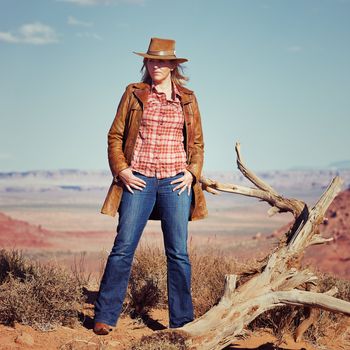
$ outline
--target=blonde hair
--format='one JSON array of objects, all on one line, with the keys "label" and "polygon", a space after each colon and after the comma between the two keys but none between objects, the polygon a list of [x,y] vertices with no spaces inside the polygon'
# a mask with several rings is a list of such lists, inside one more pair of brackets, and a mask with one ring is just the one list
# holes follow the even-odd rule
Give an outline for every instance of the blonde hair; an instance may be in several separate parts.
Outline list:
[{"label": "blonde hair", "polygon": [[[175,84],[180,86],[184,86],[189,79],[188,77],[184,75],[184,66],[180,64],[177,64],[173,70],[171,72],[171,79]],[[147,58],[144,58],[143,61],[143,66],[142,66],[140,71],[142,75],[141,81],[145,83],[152,84],[152,80],[150,76],[146,66]]]}]

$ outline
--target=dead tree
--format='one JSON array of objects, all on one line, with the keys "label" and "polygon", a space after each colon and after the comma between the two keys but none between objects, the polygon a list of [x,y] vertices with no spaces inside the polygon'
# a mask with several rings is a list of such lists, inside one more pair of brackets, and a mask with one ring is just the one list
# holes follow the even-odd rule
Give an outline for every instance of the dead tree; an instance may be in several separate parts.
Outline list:
[{"label": "dead tree", "polygon": [[[225,184],[202,177],[201,181],[205,190],[212,193],[219,191],[234,193],[258,198],[269,203],[271,207],[269,211],[270,215],[280,212],[291,212],[295,219],[293,226],[280,241],[278,247],[268,255],[259,272],[243,284],[236,288],[237,275],[226,275],[224,293],[219,303],[199,318],[181,328],[157,332],[161,337],[166,333],[177,339],[181,338],[184,348],[194,350],[221,349],[233,342],[255,318],[264,312],[280,306],[289,305],[305,306],[314,309],[321,309],[344,314],[350,316],[350,303],[333,297],[336,292],[334,288],[325,293],[321,293],[305,290],[305,285],[317,285],[317,278],[310,270],[300,267],[300,261],[306,248],[312,245],[321,244],[330,240],[321,236],[317,227],[323,222],[326,210],[341,189],[342,181],[339,177],[335,177],[314,207],[310,209],[304,202],[296,199],[289,199],[282,196],[245,166],[242,160],[240,152],[240,145],[236,144],[237,163],[239,169],[246,178],[257,187],[253,188],[229,184]],[[299,327],[299,332],[303,332],[303,328],[307,328],[309,322],[305,322],[303,326]],[[156,334],[151,338],[157,338]]]}]

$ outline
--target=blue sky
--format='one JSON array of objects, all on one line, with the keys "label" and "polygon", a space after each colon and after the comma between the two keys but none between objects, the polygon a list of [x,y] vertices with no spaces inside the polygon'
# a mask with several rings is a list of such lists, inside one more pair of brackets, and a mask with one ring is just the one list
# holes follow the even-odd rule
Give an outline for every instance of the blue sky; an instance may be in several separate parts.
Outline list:
[{"label": "blue sky", "polygon": [[179,0],[175,1],[155,0],[0,0],[0,119],[0,171],[16,171],[69,168],[88,169],[108,169],[107,154],[107,133],[113,119],[120,98],[127,84],[140,79],[141,58],[131,51],[145,52],[151,37],[174,38],[177,43],[177,55],[189,59],[185,72],[191,78],[187,86],[196,92],[201,110],[205,141],[205,170],[236,170],[233,143],[240,140],[244,157],[250,168],[258,170],[285,169],[296,167],[323,167],[335,161],[350,160],[350,44],[350,0]]}]

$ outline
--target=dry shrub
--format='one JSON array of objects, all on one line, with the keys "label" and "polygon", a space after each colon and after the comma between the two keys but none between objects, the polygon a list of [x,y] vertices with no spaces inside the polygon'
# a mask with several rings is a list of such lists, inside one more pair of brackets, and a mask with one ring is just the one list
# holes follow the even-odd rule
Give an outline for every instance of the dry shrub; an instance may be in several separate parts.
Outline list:
[{"label": "dry shrub", "polygon": [[81,289],[76,280],[67,272],[63,269],[57,266],[47,264],[43,265],[37,262],[33,262],[28,260],[23,257],[22,253],[16,250],[11,251],[1,250],[0,253],[0,322],[7,325],[12,325],[16,322],[29,325],[41,330],[49,330],[58,325],[69,325],[75,322],[78,317],[78,311],[82,304],[83,300]]},{"label": "dry shrub", "polygon": [[225,256],[218,250],[211,249],[209,248],[202,252],[196,252],[195,248],[191,248],[190,254],[192,269],[192,293],[195,317],[201,316],[217,303],[223,294],[224,290],[224,282],[226,274],[240,274],[245,269],[245,265],[239,262],[231,257]]},{"label": "dry shrub", "polygon": [[11,251],[7,251],[3,248],[0,252],[0,285],[4,282],[10,274],[15,277],[21,280],[25,279],[26,276],[33,274],[34,270],[34,266],[26,263],[23,257],[22,253],[16,250]]},{"label": "dry shrub", "polygon": [[350,301],[350,281],[340,279],[332,275],[326,274],[318,274],[319,280],[318,285],[320,289],[320,292],[325,292],[329,290],[335,286],[338,290],[337,294],[335,296],[340,299],[347,301]]},{"label": "dry shrub", "polygon": [[[347,343],[346,349],[350,349],[350,330],[349,325],[350,325],[348,317],[338,313],[321,310],[317,322],[310,327],[305,333],[304,337],[309,340],[315,343],[317,342],[319,338],[331,336],[336,343]],[[325,292],[329,290],[333,287],[337,287],[338,291],[335,297],[346,301],[350,301],[350,281],[338,279],[334,276],[320,273],[318,276],[319,277],[319,281],[318,285],[320,289],[320,292]]]},{"label": "dry shrub", "polygon": [[143,336],[140,341],[133,345],[131,349],[134,350],[184,350],[187,348],[185,344],[185,340],[186,340],[180,332],[163,332],[165,333],[160,333],[153,335],[147,336]]},{"label": "dry shrub", "polygon": [[[309,316],[309,308],[290,306],[284,306],[275,308],[262,314],[250,323],[249,327],[251,330],[255,330],[259,328],[271,329],[275,336],[282,340],[285,333],[294,334],[297,328],[303,320]],[[339,329],[340,330],[347,327],[347,318],[343,315],[321,310],[317,321],[304,333],[304,338],[315,343],[318,342],[320,338],[327,336],[327,335],[331,329],[335,335]],[[319,291],[323,293],[329,290],[334,286],[338,288],[338,292],[335,296],[340,299],[350,301],[350,281],[342,280],[326,274],[318,274],[319,281],[318,282]]]},{"label": "dry shrub", "polygon": [[74,261],[72,266],[71,267],[71,271],[75,279],[79,286],[85,287],[90,285],[92,273],[86,270],[86,261],[87,253],[84,251],[79,254],[79,258],[78,260],[76,255],[74,255]]},{"label": "dry shrub", "polygon": [[[135,255],[126,300],[124,304],[123,312],[128,313],[135,317],[147,315],[152,308],[162,308],[167,307],[167,285],[166,280],[167,276],[166,259],[163,249],[153,246],[142,245],[138,249]],[[213,306],[223,294],[224,282],[224,275],[233,273],[238,274],[244,269],[244,265],[231,258],[223,256],[220,251],[209,249],[203,252],[196,252],[195,248],[191,248],[190,257],[192,268],[192,293],[195,315],[197,317],[203,314]]]},{"label": "dry shrub", "polygon": [[166,268],[166,259],[162,250],[158,247],[151,247],[146,245],[142,245],[136,251],[128,287],[127,296],[123,308],[123,312],[135,317],[141,316],[142,317],[147,315],[151,309],[155,307],[162,308],[166,305],[167,300],[166,285],[166,277],[167,273]]},{"label": "dry shrub", "polygon": [[275,336],[281,341],[285,333],[290,333],[294,332],[301,319],[305,319],[305,309],[292,306],[283,306],[279,307],[276,307],[260,315],[249,324],[248,328],[253,331],[255,331],[258,329],[270,329]]}]

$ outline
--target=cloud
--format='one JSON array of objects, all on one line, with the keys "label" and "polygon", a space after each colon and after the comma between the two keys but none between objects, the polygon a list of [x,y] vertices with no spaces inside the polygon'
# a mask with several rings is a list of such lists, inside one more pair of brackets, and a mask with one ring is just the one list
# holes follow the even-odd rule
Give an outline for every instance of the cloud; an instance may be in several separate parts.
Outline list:
[{"label": "cloud", "polygon": [[56,33],[54,29],[47,25],[43,24],[39,22],[33,22],[35,23],[30,23],[22,25],[17,31],[18,32],[14,34],[10,32],[0,32],[0,40],[9,43],[21,43],[37,45],[43,45],[48,44],[55,43],[59,41],[58,35]]},{"label": "cloud", "polygon": [[302,47],[298,45],[295,45],[287,47],[287,51],[295,53],[302,51]]},{"label": "cloud", "polygon": [[4,41],[10,43],[15,43],[19,42],[19,38],[18,38],[11,33],[9,32],[0,32],[0,41]]},{"label": "cloud", "polygon": [[87,22],[79,20],[72,16],[69,16],[67,22],[69,25],[76,26],[89,27],[93,26],[93,23],[91,22]]},{"label": "cloud", "polygon": [[87,32],[78,32],[80,33],[76,33],[76,36],[80,38],[92,38],[98,40],[103,40],[102,37],[95,33]]},{"label": "cloud", "polygon": [[[93,25],[93,23],[91,22],[87,22],[79,20],[76,18],[72,16],[69,16],[68,19],[68,24],[73,26],[86,27],[92,27]],[[75,35],[80,38],[90,38],[98,40],[102,40],[102,37],[97,34],[98,33],[90,32],[79,32],[75,34]]]},{"label": "cloud", "polygon": [[140,4],[144,4],[144,0],[57,0],[55,1],[62,2],[66,2],[71,3],[82,6],[86,6],[103,5],[108,5],[121,3],[132,4],[136,4],[136,5]]}]

